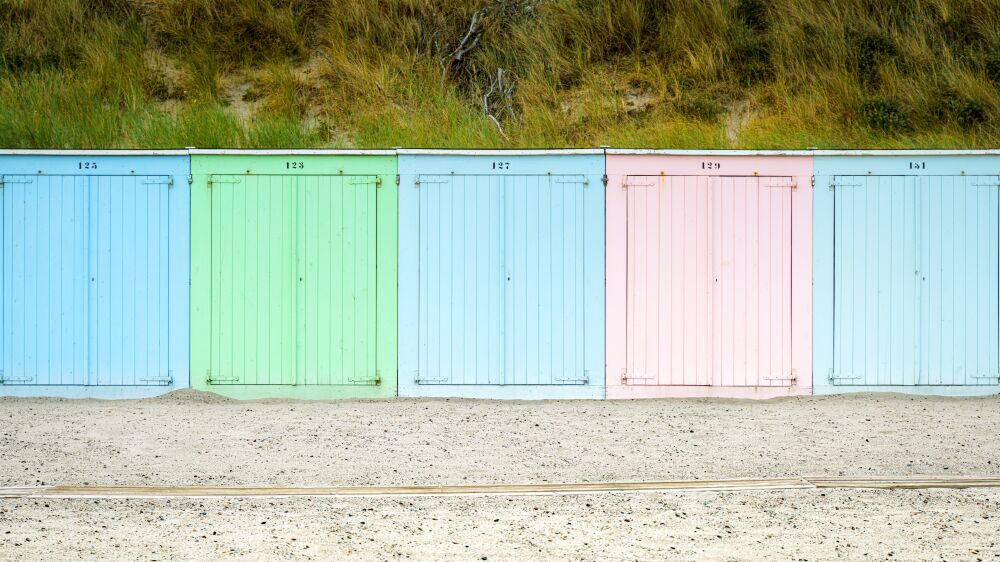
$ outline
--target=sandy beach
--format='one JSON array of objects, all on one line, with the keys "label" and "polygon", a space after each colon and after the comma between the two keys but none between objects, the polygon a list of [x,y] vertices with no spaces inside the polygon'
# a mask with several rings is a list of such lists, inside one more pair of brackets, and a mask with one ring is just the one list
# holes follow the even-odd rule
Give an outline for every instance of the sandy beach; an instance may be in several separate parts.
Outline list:
[{"label": "sandy beach", "polygon": [[[117,402],[0,398],[0,486],[66,484],[274,486],[397,485],[617,481],[811,476],[1000,475],[1000,398],[945,398],[875,395],[791,398],[765,402],[708,400],[502,402],[461,400],[411,400],[330,402],[234,401],[187,390],[151,400]],[[762,559],[1000,559],[1000,489],[899,491],[827,490],[483,497],[108,500],[0,499],[0,559],[66,558],[177,559],[257,558],[468,559]]]}]

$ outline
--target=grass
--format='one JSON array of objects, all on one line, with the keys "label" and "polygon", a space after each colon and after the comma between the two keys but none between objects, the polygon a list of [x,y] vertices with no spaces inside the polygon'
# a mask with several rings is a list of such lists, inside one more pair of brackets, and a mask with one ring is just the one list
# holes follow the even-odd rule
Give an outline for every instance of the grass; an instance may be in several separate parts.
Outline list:
[{"label": "grass", "polygon": [[[551,147],[600,145],[691,148],[912,147],[996,147],[1000,136],[1000,3],[992,0],[663,0],[119,0],[0,0],[0,147],[391,147]],[[508,100],[494,92],[488,96],[494,121],[484,112],[483,99],[500,70],[511,93]],[[472,48],[457,56],[463,37]]]}]

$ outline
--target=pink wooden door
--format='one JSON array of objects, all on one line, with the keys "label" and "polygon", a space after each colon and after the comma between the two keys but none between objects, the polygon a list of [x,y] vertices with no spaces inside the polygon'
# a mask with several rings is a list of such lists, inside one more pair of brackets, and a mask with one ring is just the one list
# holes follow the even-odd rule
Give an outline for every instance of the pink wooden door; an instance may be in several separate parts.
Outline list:
[{"label": "pink wooden door", "polygon": [[632,386],[717,386],[730,387],[791,386],[794,376],[792,365],[792,194],[796,181],[790,177],[734,176],[628,176],[623,183],[627,198],[625,367],[621,384]]}]

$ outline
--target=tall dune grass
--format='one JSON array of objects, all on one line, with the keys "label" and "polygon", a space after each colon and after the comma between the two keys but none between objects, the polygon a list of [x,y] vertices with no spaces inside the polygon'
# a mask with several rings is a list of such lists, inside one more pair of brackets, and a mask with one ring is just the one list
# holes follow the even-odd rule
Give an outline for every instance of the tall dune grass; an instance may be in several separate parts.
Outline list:
[{"label": "tall dune grass", "polygon": [[[727,148],[870,147],[997,147],[1000,136],[1000,3],[992,0],[657,0],[101,0],[0,0],[0,147],[323,146],[558,147],[580,145]],[[512,90],[508,101],[494,93],[488,99],[495,121],[484,112],[483,99],[499,70]]]}]

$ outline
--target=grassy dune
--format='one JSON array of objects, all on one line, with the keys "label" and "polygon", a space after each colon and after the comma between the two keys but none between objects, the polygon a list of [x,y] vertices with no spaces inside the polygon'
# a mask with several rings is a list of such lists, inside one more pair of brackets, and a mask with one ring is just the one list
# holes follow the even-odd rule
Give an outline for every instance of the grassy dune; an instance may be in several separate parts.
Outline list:
[{"label": "grassy dune", "polygon": [[190,146],[301,147],[324,146],[549,147],[598,145],[701,148],[898,147],[987,147],[1000,145],[1000,2],[993,0],[396,0],[0,0],[0,147],[149,147]]}]

